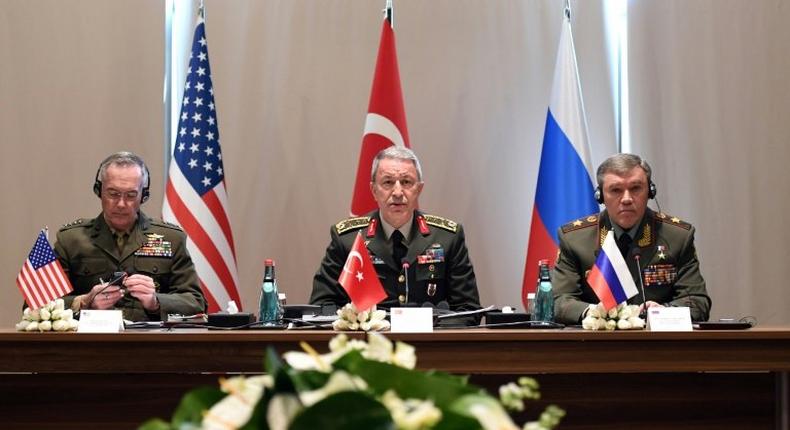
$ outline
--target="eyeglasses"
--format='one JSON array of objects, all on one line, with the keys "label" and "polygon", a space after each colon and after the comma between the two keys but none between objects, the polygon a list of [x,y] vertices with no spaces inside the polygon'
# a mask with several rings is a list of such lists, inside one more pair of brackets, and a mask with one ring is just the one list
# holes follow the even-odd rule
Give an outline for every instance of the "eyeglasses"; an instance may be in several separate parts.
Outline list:
[{"label": "eyeglasses", "polygon": [[400,183],[400,187],[405,190],[410,190],[417,185],[417,181],[411,178],[393,179],[395,178],[385,178],[378,182],[378,186],[387,191],[391,190],[395,188],[396,183]]},{"label": "eyeglasses", "polygon": [[138,191],[131,191],[123,192],[113,189],[109,189],[104,192],[104,194],[107,198],[113,201],[118,201],[122,199],[126,201],[134,201],[138,199],[139,193]]}]

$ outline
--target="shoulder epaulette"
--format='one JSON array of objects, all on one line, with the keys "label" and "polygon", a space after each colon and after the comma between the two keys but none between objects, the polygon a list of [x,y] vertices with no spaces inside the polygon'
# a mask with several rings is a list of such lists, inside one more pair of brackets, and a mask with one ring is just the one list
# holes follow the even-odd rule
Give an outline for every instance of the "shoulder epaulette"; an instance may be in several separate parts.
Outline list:
[{"label": "shoulder epaulette", "polygon": [[90,225],[90,219],[79,218],[75,220],[65,224],[60,228],[60,231],[66,230],[77,227]]},{"label": "shoulder epaulette", "polygon": [[686,230],[690,230],[692,226],[691,224],[684,221],[674,216],[660,212],[655,214],[655,219],[666,224],[673,225],[682,228]]},{"label": "shoulder epaulette", "polygon": [[561,228],[563,233],[568,233],[568,232],[593,226],[597,226],[599,221],[599,217],[596,213],[573,221],[562,226]]},{"label": "shoulder epaulette", "polygon": [[366,216],[358,217],[348,218],[341,221],[336,224],[335,228],[338,234],[342,234],[349,231],[365,227],[370,224],[370,217]]},{"label": "shoulder epaulette", "polygon": [[156,225],[156,226],[168,228],[180,231],[184,231],[181,227],[176,224],[172,223],[159,219],[150,219],[150,224],[152,225]]},{"label": "shoulder epaulette", "polygon": [[435,215],[423,214],[424,219],[427,224],[447,230],[451,232],[456,233],[458,229],[458,223],[449,219]]}]

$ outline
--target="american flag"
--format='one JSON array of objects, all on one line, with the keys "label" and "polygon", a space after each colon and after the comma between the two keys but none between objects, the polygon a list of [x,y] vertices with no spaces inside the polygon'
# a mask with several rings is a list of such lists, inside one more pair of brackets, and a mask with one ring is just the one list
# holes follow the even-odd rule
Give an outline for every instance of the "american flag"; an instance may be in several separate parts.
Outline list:
[{"label": "american flag", "polygon": [[181,226],[187,234],[187,248],[193,260],[201,286],[209,305],[209,312],[217,312],[233,299],[241,309],[241,303],[237,289],[238,279],[235,251],[232,233],[227,213],[227,200],[222,159],[204,21],[201,12],[196,25],[187,73],[179,123],[163,205],[163,219]]},{"label": "american flag", "polygon": [[29,307],[35,310],[71,292],[73,288],[46,237],[44,230],[42,230],[35,243],[16,280],[17,285],[24,297]]}]

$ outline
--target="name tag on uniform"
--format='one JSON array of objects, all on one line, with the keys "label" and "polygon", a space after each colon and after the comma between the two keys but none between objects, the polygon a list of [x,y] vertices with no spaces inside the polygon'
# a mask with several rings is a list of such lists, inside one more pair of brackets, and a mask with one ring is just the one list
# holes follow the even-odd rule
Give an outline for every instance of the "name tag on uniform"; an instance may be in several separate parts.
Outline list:
[{"label": "name tag on uniform", "polygon": [[78,333],[118,333],[124,330],[123,318],[121,310],[82,310],[80,313],[80,319],[78,327]]}]

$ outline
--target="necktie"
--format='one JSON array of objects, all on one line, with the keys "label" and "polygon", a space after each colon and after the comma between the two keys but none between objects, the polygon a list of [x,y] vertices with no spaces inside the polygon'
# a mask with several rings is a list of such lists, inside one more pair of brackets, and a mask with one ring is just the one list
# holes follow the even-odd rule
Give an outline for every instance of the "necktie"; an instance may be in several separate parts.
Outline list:
[{"label": "necktie", "polygon": [[406,245],[404,243],[404,236],[399,230],[395,230],[391,237],[393,248],[393,255],[396,265],[400,265],[403,259],[406,255],[408,250]]},{"label": "necktie", "polygon": [[628,259],[628,254],[630,250],[632,242],[632,239],[629,234],[623,233],[619,239],[617,240],[617,244],[620,251],[624,258]]},{"label": "necktie", "polygon": [[124,232],[125,233],[116,233],[115,236],[116,243],[119,254],[123,254],[123,251],[129,234]]}]

